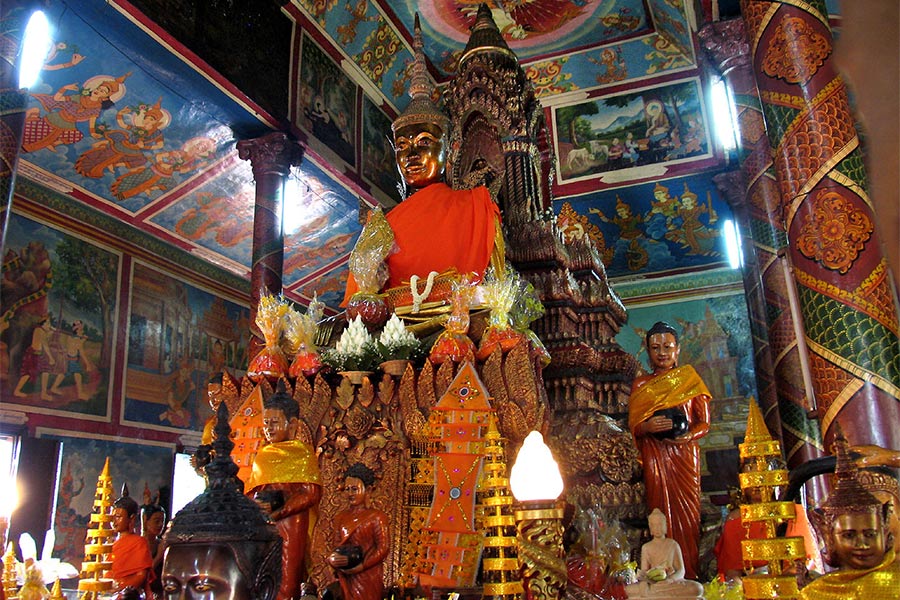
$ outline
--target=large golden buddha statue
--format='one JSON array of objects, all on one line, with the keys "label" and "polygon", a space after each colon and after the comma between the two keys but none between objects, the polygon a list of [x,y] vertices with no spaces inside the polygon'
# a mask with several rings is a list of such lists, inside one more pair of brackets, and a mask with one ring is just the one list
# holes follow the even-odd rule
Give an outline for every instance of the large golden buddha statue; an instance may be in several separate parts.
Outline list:
[{"label": "large golden buddha statue", "polygon": [[[377,210],[371,215],[351,255],[350,264],[351,275],[348,281],[344,302],[351,317],[360,314],[369,325],[379,325],[385,321],[393,308],[400,314],[412,312],[401,310],[420,293],[426,304],[448,299],[449,286],[440,284],[454,273],[465,275],[474,272],[479,279],[493,260],[497,268],[502,266],[503,248],[499,209],[484,186],[463,190],[452,189],[444,181],[448,151],[449,118],[432,102],[433,86],[428,78],[422,47],[421,33],[417,19],[415,39],[416,56],[409,93],[412,99],[407,107],[392,125],[397,164],[405,189],[410,195],[399,205],[383,216]],[[421,304],[421,299],[416,304],[416,312]]]},{"label": "large golden buddha statue", "polygon": [[888,523],[890,504],[879,501],[859,483],[857,467],[853,464],[846,440],[838,437],[832,449],[837,458],[834,480],[834,489],[822,506],[811,512],[812,521],[825,545],[824,560],[837,570],[820,577],[801,590],[801,600],[894,600],[900,597],[900,564],[896,563]]}]

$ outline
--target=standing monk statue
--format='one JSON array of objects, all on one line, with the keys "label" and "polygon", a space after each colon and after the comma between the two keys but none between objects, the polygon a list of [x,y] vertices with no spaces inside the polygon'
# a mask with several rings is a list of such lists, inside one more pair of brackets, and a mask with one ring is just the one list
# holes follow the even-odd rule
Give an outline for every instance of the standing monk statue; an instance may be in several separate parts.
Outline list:
[{"label": "standing monk statue", "polygon": [[316,456],[312,448],[303,441],[295,439],[299,416],[299,405],[285,390],[283,381],[279,381],[277,391],[263,401],[263,432],[268,443],[255,456],[246,486],[247,492],[275,523],[279,534],[283,538],[281,583],[277,599],[300,598],[300,584],[307,579],[307,554],[310,543],[310,534],[314,521],[313,514],[321,497],[321,479]]},{"label": "standing monk statue", "polygon": [[356,463],[345,471],[344,489],[350,501],[349,508],[338,513],[334,518],[335,534],[335,550],[326,558],[329,565],[334,568],[345,600],[381,600],[383,593],[383,571],[382,564],[388,553],[388,540],[389,518],[384,512],[367,506],[368,489],[374,484],[375,476],[373,471],[361,463]]},{"label": "standing monk statue", "polygon": [[147,539],[134,532],[139,506],[129,495],[127,486],[123,486],[122,496],[113,503],[113,528],[118,533],[112,549],[112,559],[109,575],[114,581],[114,589],[118,592],[130,587],[149,595],[149,584],[154,576],[152,572],[153,561]]},{"label": "standing monk statue", "polygon": [[699,562],[698,546],[700,530],[700,461],[698,440],[709,432],[709,402],[711,394],[697,372],[689,365],[678,367],[680,348],[676,330],[665,322],[657,322],[647,333],[645,340],[652,371],[650,375],[640,376],[634,380],[629,403],[629,426],[641,456],[648,511],[657,508],[665,515],[672,537],[683,551],[686,577],[693,579],[697,577]]}]

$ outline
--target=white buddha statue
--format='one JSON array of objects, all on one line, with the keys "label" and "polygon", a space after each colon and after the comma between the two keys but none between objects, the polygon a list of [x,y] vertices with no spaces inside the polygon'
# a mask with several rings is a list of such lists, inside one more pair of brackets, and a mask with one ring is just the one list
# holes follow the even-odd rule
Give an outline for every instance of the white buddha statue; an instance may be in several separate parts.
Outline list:
[{"label": "white buddha statue", "polygon": [[663,598],[674,600],[703,598],[703,587],[699,582],[684,579],[685,571],[681,548],[675,540],[666,537],[667,524],[665,515],[657,508],[652,511],[648,518],[650,530],[653,539],[641,547],[641,566],[638,583],[625,586],[628,599]]}]

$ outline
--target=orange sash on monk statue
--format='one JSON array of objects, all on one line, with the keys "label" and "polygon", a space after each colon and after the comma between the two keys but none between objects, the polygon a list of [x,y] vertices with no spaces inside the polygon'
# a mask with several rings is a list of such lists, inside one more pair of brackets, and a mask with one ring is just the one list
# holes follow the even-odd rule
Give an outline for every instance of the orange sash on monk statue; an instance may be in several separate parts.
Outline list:
[{"label": "orange sash on monk statue", "polygon": [[[500,218],[499,209],[493,201],[487,188],[481,187],[469,190],[454,190],[443,183],[434,183],[415,193],[389,212],[386,217],[394,234],[396,251],[388,256],[389,277],[385,288],[406,285],[414,274],[424,280],[432,270],[440,274],[454,268],[460,275],[475,271],[481,278],[490,262],[496,233],[496,224]],[[351,274],[348,279],[343,307],[359,288]]]}]

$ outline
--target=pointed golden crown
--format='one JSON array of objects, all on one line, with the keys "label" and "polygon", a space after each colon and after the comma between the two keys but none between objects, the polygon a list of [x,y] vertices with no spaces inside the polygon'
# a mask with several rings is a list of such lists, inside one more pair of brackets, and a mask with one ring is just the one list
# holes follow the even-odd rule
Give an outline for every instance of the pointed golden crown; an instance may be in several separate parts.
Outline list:
[{"label": "pointed golden crown", "polygon": [[449,119],[435,104],[431,99],[435,88],[428,74],[425,61],[424,48],[418,14],[416,14],[414,28],[414,44],[415,59],[412,68],[412,72],[409,93],[411,100],[407,107],[392,124],[392,130],[395,134],[399,129],[408,125],[429,123],[438,126],[446,135],[449,127]]}]

